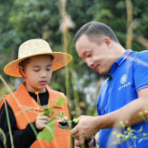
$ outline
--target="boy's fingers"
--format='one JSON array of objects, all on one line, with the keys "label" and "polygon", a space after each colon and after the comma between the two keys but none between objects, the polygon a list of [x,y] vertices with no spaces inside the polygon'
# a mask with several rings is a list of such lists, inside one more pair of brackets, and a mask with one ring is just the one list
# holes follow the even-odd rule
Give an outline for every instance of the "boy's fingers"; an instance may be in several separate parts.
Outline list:
[{"label": "boy's fingers", "polygon": [[42,115],[43,114],[45,113],[41,113],[37,115],[39,116],[38,117]]},{"label": "boy's fingers", "polygon": [[93,147],[94,143],[94,139],[91,139],[90,143],[89,141],[89,146],[92,147]]},{"label": "boy's fingers", "polygon": [[41,120],[37,122],[39,122],[39,124],[47,124],[49,122],[46,120]]},{"label": "boy's fingers", "polygon": [[49,118],[46,116],[41,116],[37,117],[38,119],[43,120],[47,120],[48,122]]}]

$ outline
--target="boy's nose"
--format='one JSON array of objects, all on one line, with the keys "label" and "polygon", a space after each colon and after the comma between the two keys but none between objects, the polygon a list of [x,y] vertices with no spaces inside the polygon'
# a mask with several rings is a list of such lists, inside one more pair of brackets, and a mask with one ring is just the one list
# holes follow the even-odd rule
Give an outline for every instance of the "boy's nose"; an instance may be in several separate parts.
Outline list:
[{"label": "boy's nose", "polygon": [[46,77],[47,76],[47,72],[42,72],[40,76],[42,77]]}]

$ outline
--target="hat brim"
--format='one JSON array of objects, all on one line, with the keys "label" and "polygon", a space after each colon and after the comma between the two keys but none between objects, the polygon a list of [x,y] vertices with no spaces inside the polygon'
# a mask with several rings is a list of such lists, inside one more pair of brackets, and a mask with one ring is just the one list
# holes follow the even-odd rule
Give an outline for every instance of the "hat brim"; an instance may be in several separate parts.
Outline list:
[{"label": "hat brim", "polygon": [[14,77],[22,77],[22,76],[19,71],[19,63],[27,58],[39,55],[52,55],[54,58],[52,62],[52,71],[55,71],[65,66],[72,60],[72,56],[66,53],[58,52],[53,52],[49,53],[49,52],[47,53],[43,53],[32,55],[25,57],[15,60],[12,62],[11,62],[5,66],[4,71],[6,74]]}]

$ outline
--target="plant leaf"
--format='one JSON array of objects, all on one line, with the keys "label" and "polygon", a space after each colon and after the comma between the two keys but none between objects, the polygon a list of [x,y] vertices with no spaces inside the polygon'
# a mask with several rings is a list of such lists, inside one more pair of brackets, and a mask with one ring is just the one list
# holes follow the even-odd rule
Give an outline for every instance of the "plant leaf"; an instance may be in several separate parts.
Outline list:
[{"label": "plant leaf", "polygon": [[[55,117],[53,117],[47,122],[50,123],[56,120],[58,118]],[[47,123],[47,125],[48,125],[48,124]]]},{"label": "plant leaf", "polygon": [[60,106],[61,108],[62,104],[67,100],[62,98],[62,97],[60,97],[56,104],[59,108]]},{"label": "plant leaf", "polygon": [[141,127],[138,131],[138,133],[142,132],[143,128],[143,126],[141,126]]},{"label": "plant leaf", "polygon": [[44,113],[39,116],[50,116],[48,111],[45,111]]},{"label": "plant leaf", "polygon": [[129,132],[128,135],[127,134],[123,140],[124,141],[128,140],[131,136],[131,134]]},{"label": "plant leaf", "polygon": [[56,120],[56,117],[54,117],[50,119],[47,124],[45,129],[43,131],[39,132],[38,137],[37,135],[37,139],[43,140],[41,139],[46,139],[46,142],[51,142],[55,137],[54,138],[55,130],[54,129],[55,123],[52,121]]},{"label": "plant leaf", "polygon": [[132,129],[131,129],[129,133],[131,134],[132,133],[137,133],[137,131]]},{"label": "plant leaf", "polygon": [[148,140],[148,137],[143,137],[145,138],[141,138],[138,142],[139,143],[145,140]]}]

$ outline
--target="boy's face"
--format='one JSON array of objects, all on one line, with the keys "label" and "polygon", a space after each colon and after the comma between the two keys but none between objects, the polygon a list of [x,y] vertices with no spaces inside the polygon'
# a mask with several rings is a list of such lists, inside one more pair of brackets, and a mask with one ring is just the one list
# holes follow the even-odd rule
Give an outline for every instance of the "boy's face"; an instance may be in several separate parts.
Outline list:
[{"label": "boy's face", "polygon": [[[24,71],[27,77],[26,80],[27,81],[26,85],[26,89],[31,92],[37,91],[41,92],[45,92],[46,91],[45,86],[50,82],[52,75],[52,61],[51,56],[47,55],[38,55],[40,56],[35,56],[28,59],[28,60],[30,60],[25,63],[24,64]],[[31,89],[30,87],[31,85]]]}]

